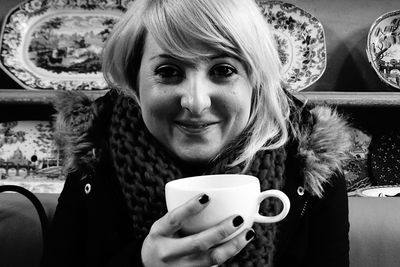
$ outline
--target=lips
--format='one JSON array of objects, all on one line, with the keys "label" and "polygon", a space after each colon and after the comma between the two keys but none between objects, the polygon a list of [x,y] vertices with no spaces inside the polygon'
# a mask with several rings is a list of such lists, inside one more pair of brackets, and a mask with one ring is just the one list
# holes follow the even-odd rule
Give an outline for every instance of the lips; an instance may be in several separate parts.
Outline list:
[{"label": "lips", "polygon": [[193,121],[175,121],[176,125],[185,132],[191,134],[195,134],[202,133],[206,131],[212,126],[218,123],[219,122]]}]

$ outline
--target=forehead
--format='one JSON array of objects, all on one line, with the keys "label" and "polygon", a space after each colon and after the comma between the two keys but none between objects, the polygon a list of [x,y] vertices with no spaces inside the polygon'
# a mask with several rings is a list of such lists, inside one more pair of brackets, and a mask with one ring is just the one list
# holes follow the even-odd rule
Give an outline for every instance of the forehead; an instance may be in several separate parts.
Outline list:
[{"label": "forehead", "polygon": [[[202,45],[195,41],[191,42],[190,49],[186,46],[182,47],[175,45],[173,47],[169,47],[167,43],[163,40],[156,40],[151,34],[147,34],[144,45],[143,54],[143,59],[151,59],[151,58],[161,54],[167,55],[180,60],[203,60],[209,58],[213,56],[223,54],[227,54],[223,51],[220,51],[207,45],[203,44]],[[157,41],[164,42],[160,45]]]},{"label": "forehead", "polygon": [[166,52],[161,48],[153,37],[149,34],[148,34],[145,39],[144,47],[143,52],[143,58],[147,58],[164,53]]}]

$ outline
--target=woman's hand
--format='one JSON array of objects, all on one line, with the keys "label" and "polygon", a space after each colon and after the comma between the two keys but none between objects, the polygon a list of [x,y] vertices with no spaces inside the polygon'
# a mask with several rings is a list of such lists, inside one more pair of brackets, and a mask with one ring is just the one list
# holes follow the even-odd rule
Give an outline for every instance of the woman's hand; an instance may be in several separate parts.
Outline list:
[{"label": "woman's hand", "polygon": [[169,212],[153,224],[150,231],[143,244],[142,249],[142,261],[146,267],[160,266],[205,266],[220,265],[236,254],[252,240],[255,232],[251,229],[245,229],[235,237],[224,243],[217,245],[219,242],[239,229],[244,220],[239,216],[233,216],[214,226],[197,234],[179,238],[178,233],[186,219],[202,211],[208,205],[208,197],[205,195],[190,200],[183,205]]}]

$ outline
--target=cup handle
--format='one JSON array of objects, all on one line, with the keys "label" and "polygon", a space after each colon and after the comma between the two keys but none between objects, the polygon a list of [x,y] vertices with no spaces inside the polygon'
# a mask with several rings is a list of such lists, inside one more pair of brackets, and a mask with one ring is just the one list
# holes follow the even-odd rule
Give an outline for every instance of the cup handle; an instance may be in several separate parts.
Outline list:
[{"label": "cup handle", "polygon": [[268,190],[261,192],[258,198],[258,202],[259,204],[265,199],[269,197],[275,197],[279,199],[283,202],[283,207],[282,211],[278,214],[274,216],[264,216],[257,213],[255,217],[254,222],[261,223],[275,223],[280,221],[286,217],[290,209],[290,201],[286,194],[279,190],[273,189],[269,190]]}]

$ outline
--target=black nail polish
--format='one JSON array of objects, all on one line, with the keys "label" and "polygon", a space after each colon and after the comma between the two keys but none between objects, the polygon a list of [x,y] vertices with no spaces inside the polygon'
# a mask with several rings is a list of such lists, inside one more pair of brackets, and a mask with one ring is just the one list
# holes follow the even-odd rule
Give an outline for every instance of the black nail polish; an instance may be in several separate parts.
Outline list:
[{"label": "black nail polish", "polygon": [[233,220],[233,226],[236,227],[237,227],[243,223],[243,218],[240,216],[236,216]]},{"label": "black nail polish", "polygon": [[247,242],[248,241],[250,240],[255,236],[255,232],[253,230],[249,230],[246,234],[245,238]]},{"label": "black nail polish", "polygon": [[208,202],[209,200],[209,199],[208,195],[204,194],[199,198],[199,200],[200,204],[204,204]]}]

